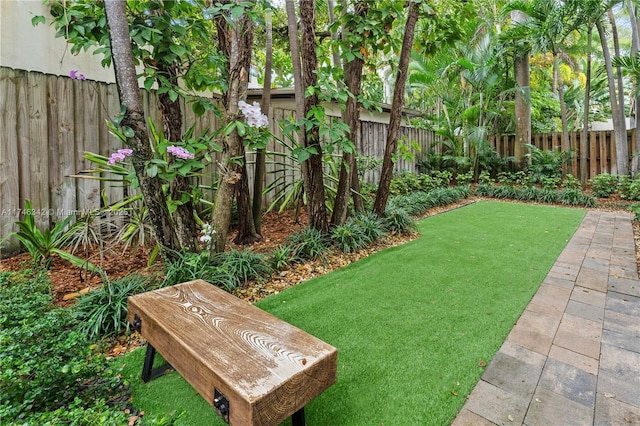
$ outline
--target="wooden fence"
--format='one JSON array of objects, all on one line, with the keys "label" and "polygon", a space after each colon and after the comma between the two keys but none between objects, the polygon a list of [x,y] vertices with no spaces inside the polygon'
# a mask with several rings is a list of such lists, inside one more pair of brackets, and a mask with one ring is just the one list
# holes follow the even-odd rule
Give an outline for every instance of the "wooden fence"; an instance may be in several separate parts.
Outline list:
[{"label": "wooden fence", "polygon": [[[21,219],[26,200],[30,200],[35,210],[37,223],[44,228],[69,215],[91,211],[122,199],[126,190],[123,186],[91,179],[78,179],[70,177],[93,166],[83,158],[86,151],[108,156],[123,145],[109,133],[105,122],[116,116],[120,111],[116,86],[112,84],[74,80],[64,76],[55,76],[0,67],[0,256],[8,254],[16,247],[16,240],[10,241],[4,238],[16,229],[14,222]],[[358,149],[361,154],[382,158],[387,134],[387,124],[363,121]],[[279,156],[267,164],[267,185],[278,179],[280,188],[301,178],[294,160],[285,156]],[[184,121],[187,127],[195,125],[195,135],[200,134],[205,129],[216,129],[221,124],[212,112],[197,118],[189,106],[183,105]],[[402,131],[404,139],[417,142],[424,152],[436,141],[433,132],[403,126]],[[156,123],[160,123],[160,115],[155,95],[142,91],[145,115]],[[295,115],[293,111],[273,107],[268,113],[274,135],[283,138],[278,121]],[[213,165],[208,167],[196,182],[204,187],[211,187],[216,178],[215,159]],[[415,171],[414,161],[399,159],[396,169]],[[267,149],[282,153],[285,149],[274,140]],[[379,171],[367,172],[366,178],[372,182],[378,181]],[[266,194],[264,204],[271,202],[273,194]],[[210,199],[212,193],[205,191],[204,196]],[[249,167],[250,181],[253,173]]]},{"label": "wooden fence", "polygon": [[[587,149],[585,153],[587,162],[587,180],[603,173],[617,174],[615,140],[613,131],[588,131]],[[561,150],[562,133],[549,133],[532,135],[532,145],[543,150]],[[581,132],[571,132],[569,136],[570,142],[570,148],[573,153],[571,160],[571,170],[573,175],[580,178],[580,162],[583,154],[580,149]],[[514,156],[515,136],[499,136],[490,138],[490,145],[502,156]],[[639,149],[635,142],[636,129],[627,131],[627,139],[629,160]]]}]

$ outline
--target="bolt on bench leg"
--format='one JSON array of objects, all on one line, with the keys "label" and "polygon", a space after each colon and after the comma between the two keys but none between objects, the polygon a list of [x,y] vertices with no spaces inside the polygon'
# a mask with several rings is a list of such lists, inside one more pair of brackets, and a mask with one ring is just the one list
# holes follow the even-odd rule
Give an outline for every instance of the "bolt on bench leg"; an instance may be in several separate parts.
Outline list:
[{"label": "bolt on bench leg", "polygon": [[142,377],[142,381],[146,383],[166,373],[174,370],[174,368],[168,363],[153,370],[153,365],[156,352],[155,348],[151,344],[147,342],[147,346],[145,358],[143,366]]}]

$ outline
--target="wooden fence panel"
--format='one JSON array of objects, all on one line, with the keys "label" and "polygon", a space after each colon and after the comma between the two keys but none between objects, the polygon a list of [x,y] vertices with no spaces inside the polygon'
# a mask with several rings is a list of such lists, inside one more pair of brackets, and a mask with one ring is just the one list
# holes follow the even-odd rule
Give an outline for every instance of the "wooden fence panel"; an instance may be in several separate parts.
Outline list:
[{"label": "wooden fence panel", "polygon": [[[43,209],[37,219],[42,227],[48,227],[70,214],[86,212],[101,207],[103,190],[109,205],[118,201],[131,190],[121,185],[92,179],[78,179],[70,177],[94,166],[84,158],[85,150],[107,156],[122,146],[120,141],[109,133],[104,121],[112,119],[121,112],[115,84],[75,80],[68,78],[0,67],[0,214],[0,240],[16,229],[13,223],[23,218],[20,214],[26,199],[31,200],[34,208]],[[301,180],[300,167],[296,160],[287,155],[271,155],[267,162],[266,185],[279,179],[279,191]],[[388,125],[363,121],[358,144],[361,154],[383,158]],[[206,129],[216,130],[221,124],[212,112],[196,118],[189,103],[182,103],[186,129],[195,123],[194,135],[198,135]],[[423,153],[432,147],[436,140],[433,132],[402,127],[402,133],[408,142],[416,141]],[[144,114],[155,124],[158,131],[162,129],[161,118],[156,95],[142,90]],[[220,154],[213,154],[213,161],[194,182],[210,188],[215,182]],[[294,111],[272,107],[268,115],[271,120],[273,133],[279,138],[283,137],[278,121],[294,116]],[[415,170],[415,160],[400,160],[396,163],[396,169]],[[379,180],[379,168],[365,173],[366,180],[374,184]],[[16,240],[0,245],[0,256],[7,255],[16,244]],[[271,140],[268,149],[282,154],[284,149],[280,143]],[[264,196],[265,206],[273,199],[274,192]],[[211,200],[214,192],[204,189],[204,198]],[[249,175],[253,177],[253,168],[250,164]]]},{"label": "wooden fence panel", "polygon": [[[2,134],[0,141],[0,239],[17,230],[13,223],[20,218],[18,213],[21,206],[19,198],[20,192],[19,166],[18,133],[18,109],[17,82],[20,81],[19,73],[6,68],[0,68],[0,130]],[[16,246],[17,240],[6,241],[7,246]],[[2,248],[0,244],[0,257],[2,254]]]}]

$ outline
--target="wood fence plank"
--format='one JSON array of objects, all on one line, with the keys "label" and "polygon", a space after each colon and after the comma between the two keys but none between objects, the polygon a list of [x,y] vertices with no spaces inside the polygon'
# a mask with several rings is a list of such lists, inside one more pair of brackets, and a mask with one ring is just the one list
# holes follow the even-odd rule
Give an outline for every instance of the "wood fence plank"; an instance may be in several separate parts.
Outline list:
[{"label": "wood fence plank", "polygon": [[589,180],[598,174],[598,151],[599,153],[598,144],[598,138],[596,132],[589,132]]},{"label": "wood fence plank", "polygon": [[39,212],[35,217],[37,225],[47,230],[51,225],[49,218],[49,182],[48,169],[49,161],[43,160],[49,158],[47,139],[47,103],[46,76],[38,73],[28,73],[28,89],[29,132],[30,154],[35,161],[30,161],[30,189],[32,206]]},{"label": "wood fence plank", "polygon": [[[0,67],[0,128],[2,135],[0,143],[0,239],[12,232],[17,231],[17,227],[12,224],[19,219],[19,210],[22,206],[19,201],[19,189],[20,185],[19,178],[19,151],[18,147],[19,141],[17,130],[17,119],[18,103],[16,82],[18,78],[17,73],[11,69]],[[4,246],[0,244],[0,256],[13,254],[19,247],[16,238],[5,241]]]},{"label": "wood fence plank", "polygon": [[[83,84],[83,82],[79,80],[77,87],[79,97],[76,97],[76,102],[80,101],[77,110],[80,109],[80,119],[83,123],[81,137],[76,140],[78,149],[84,156],[84,152],[100,153],[100,131],[99,127],[104,124],[99,122],[100,102],[100,95],[96,86]],[[100,208],[100,182],[92,179],[83,179],[79,184],[79,190],[78,199],[81,211],[90,211]],[[93,167],[92,163],[80,156],[78,163],[79,169],[84,170],[89,169]]]},{"label": "wood fence plank", "polygon": [[609,138],[607,133],[603,131],[599,131],[600,141],[600,162],[601,166],[600,169],[600,173],[609,173],[612,171],[609,167],[608,147],[612,142],[613,137],[612,133]]},{"label": "wood fence plank", "polygon": [[17,134],[19,185],[19,206],[24,207],[26,201],[37,195],[31,194],[31,185],[30,164],[32,156],[30,151],[29,128],[28,102],[27,89],[27,73],[23,71],[19,71],[16,77],[17,101],[16,109],[17,113],[16,122],[17,120]]}]

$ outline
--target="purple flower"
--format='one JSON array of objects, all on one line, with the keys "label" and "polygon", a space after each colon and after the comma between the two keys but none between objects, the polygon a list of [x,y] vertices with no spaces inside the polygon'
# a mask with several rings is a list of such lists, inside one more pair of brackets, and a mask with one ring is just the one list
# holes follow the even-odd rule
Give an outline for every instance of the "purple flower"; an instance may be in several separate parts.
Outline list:
[{"label": "purple flower", "polygon": [[70,79],[86,80],[86,79],[85,75],[81,73],[77,70],[71,70],[69,74]]},{"label": "purple flower", "polygon": [[116,152],[112,154],[107,162],[108,165],[113,165],[117,162],[124,161],[126,157],[130,156],[134,153],[131,149],[125,148],[123,149],[118,149],[117,152]]},{"label": "purple flower", "polygon": [[184,148],[173,145],[172,145],[168,147],[167,148],[166,152],[178,158],[185,159],[193,159],[195,156]]}]

